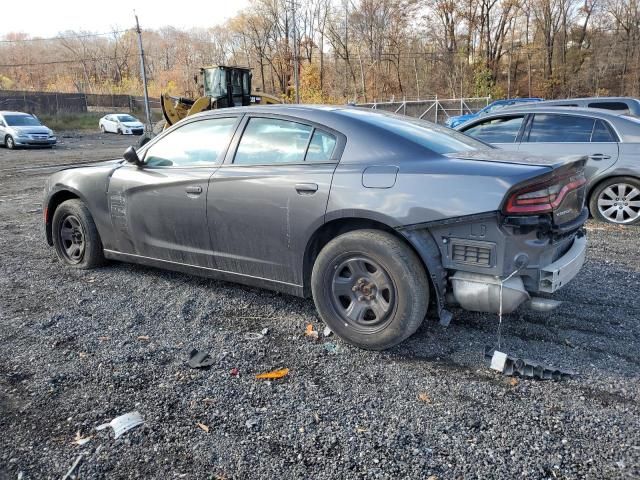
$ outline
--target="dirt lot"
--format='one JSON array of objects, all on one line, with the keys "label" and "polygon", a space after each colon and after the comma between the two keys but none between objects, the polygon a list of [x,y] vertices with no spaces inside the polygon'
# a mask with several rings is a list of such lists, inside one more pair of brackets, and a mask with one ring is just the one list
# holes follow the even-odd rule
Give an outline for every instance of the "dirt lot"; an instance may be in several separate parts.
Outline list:
[{"label": "dirt lot", "polygon": [[[589,259],[578,278],[556,295],[565,303],[551,315],[521,311],[504,318],[503,350],[577,372],[576,378],[562,382],[514,381],[489,370],[482,359],[483,346],[496,344],[497,317],[457,311],[449,329],[428,320],[414,337],[399,347],[379,354],[349,347],[332,336],[315,341],[302,336],[307,323],[322,331],[311,301],[155,269],[116,263],[95,271],[75,271],[61,266],[41,234],[41,195],[44,177],[60,165],[113,158],[137,140],[110,135],[71,135],[55,150],[0,151],[0,478],[61,478],[80,455],[79,478],[374,478],[638,478],[640,474],[640,230],[589,223]],[[94,427],[128,411],[139,410],[147,423],[114,441],[112,429],[97,432]],[[192,348],[205,349],[217,360],[210,370],[191,370],[184,365]],[[289,377],[271,382],[255,380],[254,374],[288,366]],[[269,332],[259,341],[246,336],[267,328]],[[91,440],[81,446],[73,443],[77,433]]]}]

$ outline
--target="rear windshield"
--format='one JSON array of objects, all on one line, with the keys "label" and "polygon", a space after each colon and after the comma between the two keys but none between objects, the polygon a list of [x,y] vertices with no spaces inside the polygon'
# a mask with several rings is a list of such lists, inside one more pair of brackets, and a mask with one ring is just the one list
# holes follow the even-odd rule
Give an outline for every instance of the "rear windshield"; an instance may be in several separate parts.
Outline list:
[{"label": "rear windshield", "polygon": [[124,122],[137,122],[137,120],[133,117],[129,115],[118,115],[117,117],[119,121]]},{"label": "rear windshield", "polygon": [[4,118],[8,126],[40,126],[41,124],[37,119],[29,115],[5,115]]},{"label": "rear windshield", "polygon": [[407,117],[388,113],[378,114],[355,108],[343,111],[344,112],[365,122],[375,126],[389,131],[439,154],[446,154],[489,149],[493,147],[454,130],[429,122],[415,118]]}]

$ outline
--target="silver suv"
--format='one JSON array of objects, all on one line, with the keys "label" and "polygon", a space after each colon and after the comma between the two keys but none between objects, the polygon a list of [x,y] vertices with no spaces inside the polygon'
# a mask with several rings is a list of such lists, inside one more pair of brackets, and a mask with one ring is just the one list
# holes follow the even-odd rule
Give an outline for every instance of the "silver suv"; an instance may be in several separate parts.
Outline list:
[{"label": "silver suv", "polygon": [[57,139],[53,131],[44,125],[34,116],[30,114],[20,112],[4,111],[0,111],[0,145],[3,145],[10,149],[14,149],[18,147],[35,146],[43,146],[52,147],[56,144]]}]

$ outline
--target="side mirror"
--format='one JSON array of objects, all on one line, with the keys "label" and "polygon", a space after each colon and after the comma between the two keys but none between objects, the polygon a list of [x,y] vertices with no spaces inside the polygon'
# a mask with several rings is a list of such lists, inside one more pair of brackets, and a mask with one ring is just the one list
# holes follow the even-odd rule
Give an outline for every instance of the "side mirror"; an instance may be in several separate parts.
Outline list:
[{"label": "side mirror", "polygon": [[142,163],[138,156],[137,152],[133,146],[129,146],[125,151],[123,156],[126,161],[130,163],[134,164],[138,166],[142,166]]}]

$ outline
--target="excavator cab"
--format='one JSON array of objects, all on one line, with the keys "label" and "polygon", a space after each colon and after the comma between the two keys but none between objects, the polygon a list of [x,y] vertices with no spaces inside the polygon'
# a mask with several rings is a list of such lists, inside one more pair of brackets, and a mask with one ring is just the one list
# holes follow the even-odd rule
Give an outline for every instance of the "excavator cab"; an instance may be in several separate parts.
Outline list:
[{"label": "excavator cab", "polygon": [[282,103],[281,99],[269,94],[251,92],[251,84],[252,74],[249,68],[218,65],[201,68],[198,74],[193,76],[198,88],[198,98],[194,99],[183,97],[174,97],[164,93],[161,98],[162,113],[165,120],[165,129],[186,117],[206,110],[242,106],[248,106],[254,104],[273,104]]},{"label": "excavator cab", "polygon": [[237,67],[218,66],[201,69],[202,84],[204,91],[204,95],[210,98],[217,103],[217,108],[222,108],[238,106],[248,106],[251,102],[251,73],[249,69]]}]

